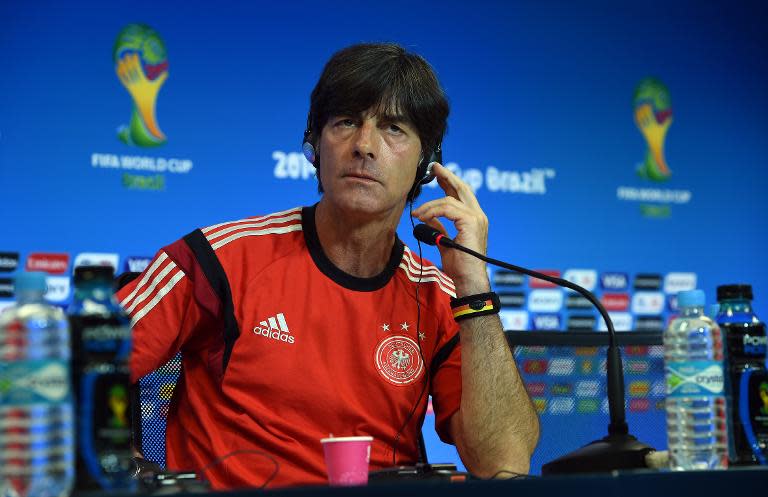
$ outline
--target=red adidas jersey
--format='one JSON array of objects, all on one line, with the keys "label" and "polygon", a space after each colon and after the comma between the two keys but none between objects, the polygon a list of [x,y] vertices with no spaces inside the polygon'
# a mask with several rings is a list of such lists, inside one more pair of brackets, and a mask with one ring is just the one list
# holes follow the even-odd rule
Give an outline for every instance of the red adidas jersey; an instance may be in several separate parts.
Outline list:
[{"label": "red adidas jersey", "polygon": [[[188,237],[161,249],[141,276],[119,291],[118,298],[133,320],[132,378],[133,382],[169,361],[180,349],[183,367],[168,415],[166,445],[168,468],[193,469],[210,481],[215,489],[328,483],[320,439],[329,436],[372,435],[371,470],[392,466],[396,434],[416,404],[415,412],[398,439],[395,464],[414,464],[418,459],[418,435],[427,407],[427,389],[433,397],[437,431],[443,440],[450,443],[449,418],[458,410],[461,396],[460,347],[457,343],[458,329],[449,305],[455,290],[451,280],[435,267],[417,257],[397,239],[387,269],[373,278],[356,278],[335,267],[321,250],[314,222],[314,206],[224,223],[196,231],[197,243]],[[210,272],[219,263],[225,277],[218,278]],[[418,290],[420,313],[417,331],[417,281],[422,277]],[[234,317],[234,324],[226,319],[227,312]]]}]

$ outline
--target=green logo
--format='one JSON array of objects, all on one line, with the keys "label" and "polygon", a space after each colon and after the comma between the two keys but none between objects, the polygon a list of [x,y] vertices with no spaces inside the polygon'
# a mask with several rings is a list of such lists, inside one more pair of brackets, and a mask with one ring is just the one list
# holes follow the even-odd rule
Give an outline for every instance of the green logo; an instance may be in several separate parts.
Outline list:
[{"label": "green logo", "polygon": [[120,126],[117,136],[125,143],[142,147],[151,147],[163,144],[167,139],[159,127],[156,114],[156,101],[160,89],[168,77],[168,63],[165,45],[157,32],[148,26],[141,24],[130,24],[119,33],[113,51],[113,58],[117,76],[132,98],[134,107],[129,125]]},{"label": "green logo", "polygon": [[653,78],[646,78],[641,81],[635,91],[633,100],[635,121],[646,142],[647,148],[645,160],[638,165],[637,173],[643,178],[658,182],[666,181],[672,174],[664,155],[664,145],[667,132],[672,121],[671,97],[668,89],[660,80]]}]

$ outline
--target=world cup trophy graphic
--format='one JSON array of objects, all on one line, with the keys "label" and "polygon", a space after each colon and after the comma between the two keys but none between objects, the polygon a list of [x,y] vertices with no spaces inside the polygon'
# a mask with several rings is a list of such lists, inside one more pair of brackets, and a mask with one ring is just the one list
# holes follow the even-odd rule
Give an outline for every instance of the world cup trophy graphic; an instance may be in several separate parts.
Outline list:
[{"label": "world cup trophy graphic", "polygon": [[665,181],[672,175],[664,155],[664,145],[667,132],[672,122],[671,100],[668,88],[660,81],[654,78],[646,78],[641,81],[635,91],[633,100],[634,106],[634,117],[636,124],[646,140],[648,148],[644,162],[639,164],[637,171],[641,177],[655,181]]},{"label": "world cup trophy graphic", "polygon": [[156,114],[156,101],[160,89],[168,77],[168,63],[165,45],[157,32],[148,26],[141,24],[130,24],[119,33],[113,51],[116,72],[119,79],[133,99],[134,107],[129,126],[123,125],[118,130],[118,136],[124,143],[145,147],[159,146],[166,142],[166,137],[158,125]]}]

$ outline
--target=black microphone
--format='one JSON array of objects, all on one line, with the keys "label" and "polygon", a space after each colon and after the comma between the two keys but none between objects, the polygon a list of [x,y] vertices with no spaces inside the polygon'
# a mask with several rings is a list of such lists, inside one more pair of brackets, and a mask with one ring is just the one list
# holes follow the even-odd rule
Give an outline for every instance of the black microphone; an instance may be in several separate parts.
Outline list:
[{"label": "black microphone", "polygon": [[604,320],[608,329],[609,343],[607,351],[607,392],[610,420],[607,437],[593,442],[578,450],[542,466],[542,474],[561,474],[587,472],[611,471],[617,469],[646,468],[645,456],[654,449],[640,442],[629,433],[625,412],[625,400],[624,379],[621,355],[617,343],[613,323],[604,307],[592,293],[582,287],[571,282],[488,257],[459,244],[436,229],[424,224],[417,224],[414,229],[413,234],[416,239],[430,245],[440,245],[465,252],[491,264],[553,283],[559,286],[571,289],[581,294],[595,306]]},{"label": "black microphone", "polygon": [[438,230],[425,224],[419,224],[414,227],[413,234],[416,239],[426,244],[434,246],[438,244],[451,248],[457,248],[460,246],[456,242],[446,236]]}]

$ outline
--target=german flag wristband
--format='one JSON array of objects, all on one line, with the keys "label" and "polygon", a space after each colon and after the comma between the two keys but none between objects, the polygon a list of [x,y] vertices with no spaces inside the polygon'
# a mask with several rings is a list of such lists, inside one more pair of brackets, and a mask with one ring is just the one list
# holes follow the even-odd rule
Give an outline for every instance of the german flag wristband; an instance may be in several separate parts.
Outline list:
[{"label": "german flag wristband", "polygon": [[498,295],[494,292],[490,292],[476,295],[467,296],[456,299],[451,299],[451,304],[454,320],[459,321],[484,315],[495,314],[500,311],[500,301]]}]

